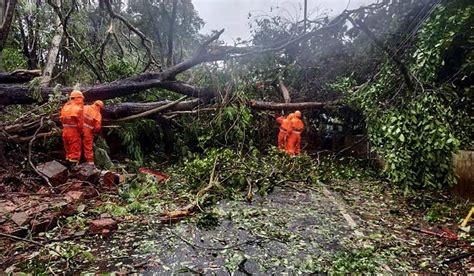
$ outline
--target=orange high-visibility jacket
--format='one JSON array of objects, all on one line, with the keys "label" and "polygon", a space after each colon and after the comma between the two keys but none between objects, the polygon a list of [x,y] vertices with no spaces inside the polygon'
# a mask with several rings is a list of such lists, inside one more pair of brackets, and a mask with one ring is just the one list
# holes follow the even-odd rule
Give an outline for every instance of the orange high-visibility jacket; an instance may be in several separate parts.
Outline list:
[{"label": "orange high-visibility jacket", "polygon": [[60,114],[60,120],[62,123],[64,128],[76,128],[81,134],[82,132],[84,119],[83,121],[83,104],[81,101],[73,100],[69,100],[62,108]]},{"label": "orange high-visibility jacket", "polygon": [[92,130],[94,133],[98,133],[101,129],[102,117],[100,111],[94,106],[96,105],[88,105],[84,106],[84,128],[88,128]]},{"label": "orange high-visibility jacket", "polygon": [[84,130],[83,141],[84,155],[87,162],[94,162],[94,154],[93,149],[94,133],[98,133],[101,129],[102,117],[100,112],[100,108],[96,105],[86,105],[84,108]]},{"label": "orange high-visibility jacket", "polygon": [[290,119],[291,127],[291,131],[288,137],[287,142],[285,149],[288,154],[293,155],[298,155],[300,154],[301,142],[301,133],[304,128],[304,124],[303,122],[300,118],[294,117]]},{"label": "orange high-visibility jacket", "polygon": [[281,116],[276,118],[277,123],[280,124],[280,130],[286,131],[290,131],[291,129],[291,124],[290,119],[292,118],[286,118],[283,116]]},{"label": "orange high-visibility jacket", "polygon": [[66,159],[75,162],[79,162],[81,158],[81,151],[82,145],[81,138],[81,134],[83,131],[83,103],[82,98],[77,98],[66,103],[62,108],[60,114],[60,119],[63,125],[62,136],[66,155]]},{"label": "orange high-visibility jacket", "polygon": [[302,132],[304,128],[304,124],[302,120],[300,118],[294,117],[293,116],[290,121],[291,130],[294,131],[298,132]]}]

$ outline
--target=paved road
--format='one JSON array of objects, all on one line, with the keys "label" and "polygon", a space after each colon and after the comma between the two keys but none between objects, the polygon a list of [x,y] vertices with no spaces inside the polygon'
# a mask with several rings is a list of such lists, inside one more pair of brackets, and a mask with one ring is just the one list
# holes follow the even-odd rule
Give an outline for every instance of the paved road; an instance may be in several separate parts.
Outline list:
[{"label": "paved road", "polygon": [[[333,253],[339,250],[344,239],[351,239],[358,236],[339,210],[343,205],[337,203],[320,188],[310,190],[292,187],[277,188],[267,197],[257,199],[251,204],[241,201],[227,201],[216,204],[211,212],[215,215],[198,215],[190,220],[167,226],[152,223],[139,229],[130,229],[114,235],[112,239],[100,243],[91,252],[107,261],[91,263],[89,267],[93,270],[114,271],[121,267],[141,269],[150,272],[190,272],[213,273],[226,276],[229,272],[244,273],[253,273],[312,272],[317,271],[333,257]],[[196,225],[214,224],[218,225],[205,230]],[[127,224],[122,224],[123,229],[127,228]]]}]

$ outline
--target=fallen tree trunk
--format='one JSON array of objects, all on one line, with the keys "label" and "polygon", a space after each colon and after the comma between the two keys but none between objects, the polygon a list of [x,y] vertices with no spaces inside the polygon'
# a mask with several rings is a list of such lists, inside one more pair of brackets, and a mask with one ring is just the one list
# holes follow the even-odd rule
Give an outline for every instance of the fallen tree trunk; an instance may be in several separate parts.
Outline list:
[{"label": "fallen tree trunk", "polygon": [[[164,81],[159,78],[160,73],[146,73],[135,77],[100,85],[82,88],[86,103],[96,100],[105,100],[129,95],[143,91],[152,88],[160,88],[169,90],[183,95],[200,98],[206,101],[214,97],[214,92],[210,90],[198,88],[180,81]],[[26,86],[20,85],[10,85],[0,84],[0,105],[26,104],[41,103],[48,99],[48,95],[53,93],[53,88],[47,87],[37,88],[39,92],[36,92]],[[64,94],[68,94],[72,91],[72,87],[64,87],[59,90]]]},{"label": "fallen tree trunk", "polygon": [[[137,103],[129,102],[116,104],[105,107],[102,114],[104,118],[109,119],[117,119],[145,112],[152,109],[162,106],[165,106],[173,101],[165,100],[164,101],[144,103]],[[195,100],[184,101],[178,103],[166,111],[180,111],[191,110],[199,105],[202,101],[199,99],[193,99]]]},{"label": "fallen tree trunk", "polygon": [[289,103],[279,103],[275,102],[255,101],[256,100],[247,102],[248,106],[254,109],[265,110],[293,110],[316,109],[321,109],[327,106],[331,105],[335,105],[339,101],[317,102],[311,102]]},{"label": "fallen tree trunk", "polygon": [[41,71],[39,70],[15,70],[17,71],[9,72],[0,72],[0,83],[25,83],[31,81],[33,78],[41,76]]}]

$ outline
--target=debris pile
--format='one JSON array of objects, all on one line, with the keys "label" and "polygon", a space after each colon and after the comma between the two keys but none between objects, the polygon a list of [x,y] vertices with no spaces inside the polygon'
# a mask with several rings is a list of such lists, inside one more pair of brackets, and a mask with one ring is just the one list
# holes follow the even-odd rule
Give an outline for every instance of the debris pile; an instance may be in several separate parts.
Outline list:
[{"label": "debris pile", "polygon": [[[36,188],[27,187],[26,189],[18,183],[17,191],[11,191],[12,187],[6,187],[10,181],[18,182],[22,179],[13,179],[8,175],[4,175],[1,182],[2,190],[10,190],[0,195],[0,232],[6,234],[18,237],[24,237],[46,231],[55,227],[60,219],[76,214],[80,210],[84,209],[83,201],[97,197],[103,192],[116,192],[118,183],[121,179],[117,173],[106,171],[101,172],[93,166],[86,164],[78,165],[70,171],[64,166],[55,160],[38,165],[37,170],[47,178],[53,186],[54,194],[45,186],[39,186]],[[109,231],[117,230],[117,224],[113,227],[108,226],[103,229]],[[97,228],[91,229],[91,233],[95,233]],[[100,230],[104,237],[104,232],[101,228]]]}]

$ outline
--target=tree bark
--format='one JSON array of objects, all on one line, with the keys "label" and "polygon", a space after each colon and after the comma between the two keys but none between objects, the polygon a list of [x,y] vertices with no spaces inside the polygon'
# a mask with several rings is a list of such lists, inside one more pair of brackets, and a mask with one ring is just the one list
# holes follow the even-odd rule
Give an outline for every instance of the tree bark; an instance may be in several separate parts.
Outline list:
[{"label": "tree bark", "polygon": [[262,101],[250,101],[247,103],[252,109],[267,110],[273,110],[277,111],[282,110],[293,110],[316,109],[322,109],[327,106],[336,104],[338,101],[322,102],[311,102],[289,103],[266,102]]},{"label": "tree bark", "polygon": [[39,70],[17,70],[15,71],[10,73],[0,72],[0,83],[6,84],[7,83],[25,83],[31,81],[32,79],[41,75],[41,71]]},{"label": "tree bark", "polygon": [[[107,119],[116,119],[126,117],[137,114],[142,113],[155,108],[166,105],[173,101],[165,100],[164,101],[147,103],[123,103],[107,106],[103,109],[103,117]],[[201,103],[201,99],[193,99],[195,100],[184,101],[178,103],[169,110],[175,111],[191,110],[196,107]]]},{"label": "tree bark", "polygon": [[155,118],[158,127],[161,129],[164,148],[165,153],[169,160],[172,156],[172,155],[174,147],[174,141],[173,137],[172,126],[170,120],[167,119],[162,116],[158,115]]},{"label": "tree bark", "polygon": [[17,4],[17,0],[5,0],[5,12],[3,13],[2,20],[0,23],[0,52],[3,51],[10,29],[13,20],[15,9]]},{"label": "tree bark", "polygon": [[173,51],[173,47],[174,31],[176,22],[177,10],[177,0],[173,0],[172,11],[172,12],[169,25],[168,38],[168,51],[167,62],[167,66],[170,66],[174,64]]},{"label": "tree bark", "polygon": [[[59,52],[60,45],[63,35],[63,31],[62,22],[60,16],[56,14],[56,33],[52,39],[50,49],[48,53],[48,56],[46,64],[44,68],[41,84],[43,86],[48,86],[51,80],[52,75],[56,62],[57,56]],[[53,0],[59,8],[61,4],[61,1],[57,0]]]},{"label": "tree bark", "polygon": [[[146,73],[118,81],[110,83],[81,88],[85,97],[85,101],[88,102],[101,99],[102,100],[115,98],[129,95],[143,91],[152,88],[162,88],[184,95],[200,98],[206,101],[214,97],[214,92],[210,90],[197,88],[191,85],[178,81],[174,81],[162,80],[159,73]],[[53,93],[53,88],[49,87],[41,87],[38,94],[35,93],[26,86],[20,85],[12,85],[0,84],[0,105],[25,104],[40,103],[44,102],[48,99],[48,95]],[[59,90],[64,94],[68,94],[72,91],[72,87],[64,87]]]}]

